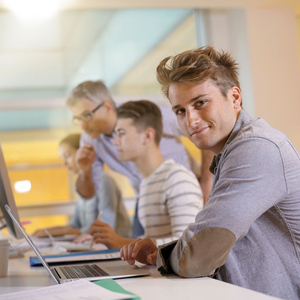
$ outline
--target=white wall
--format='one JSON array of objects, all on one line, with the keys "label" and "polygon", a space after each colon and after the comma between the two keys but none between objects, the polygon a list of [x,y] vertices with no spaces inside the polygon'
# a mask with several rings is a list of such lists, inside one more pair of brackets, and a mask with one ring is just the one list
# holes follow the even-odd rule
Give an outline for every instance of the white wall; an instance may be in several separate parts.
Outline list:
[{"label": "white wall", "polygon": [[246,111],[253,117],[255,117],[252,80],[249,49],[247,31],[247,26],[245,10],[243,9],[220,9],[218,10],[214,9],[212,10],[197,10],[196,17],[196,24],[198,32],[197,38],[199,46],[210,45],[216,49],[230,52],[239,64],[239,79],[242,92],[243,106]]},{"label": "white wall", "polygon": [[240,66],[240,80],[242,91],[244,107],[252,117],[262,117],[275,127],[287,134],[294,145],[300,150],[300,68],[296,17],[295,10],[291,8],[249,8],[245,9],[205,10],[206,42],[218,49],[223,49],[232,53]]},{"label": "white wall", "polygon": [[300,68],[296,18],[295,11],[290,8],[285,8],[259,9],[246,9],[248,32],[248,36],[251,64],[254,99],[256,116],[260,116],[267,120],[270,124],[287,134],[299,151],[300,149]]}]

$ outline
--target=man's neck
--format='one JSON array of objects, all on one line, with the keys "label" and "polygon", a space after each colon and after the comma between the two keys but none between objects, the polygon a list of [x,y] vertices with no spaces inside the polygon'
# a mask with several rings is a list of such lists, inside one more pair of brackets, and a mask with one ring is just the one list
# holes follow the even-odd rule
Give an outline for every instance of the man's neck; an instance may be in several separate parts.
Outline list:
[{"label": "man's neck", "polygon": [[140,172],[143,178],[147,177],[157,169],[164,161],[164,160],[161,154],[159,147],[155,145],[151,147],[147,148],[141,156],[134,161],[134,163]]}]

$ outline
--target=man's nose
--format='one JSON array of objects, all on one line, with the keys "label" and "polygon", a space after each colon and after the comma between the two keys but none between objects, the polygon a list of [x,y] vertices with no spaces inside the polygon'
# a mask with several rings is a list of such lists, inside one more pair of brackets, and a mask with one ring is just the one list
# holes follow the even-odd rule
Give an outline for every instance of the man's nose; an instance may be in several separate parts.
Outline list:
[{"label": "man's nose", "polygon": [[119,138],[117,135],[112,142],[114,146],[115,144],[117,146],[119,143]]},{"label": "man's nose", "polygon": [[194,127],[200,122],[200,118],[196,111],[193,109],[188,109],[187,112],[187,124],[190,128]]}]

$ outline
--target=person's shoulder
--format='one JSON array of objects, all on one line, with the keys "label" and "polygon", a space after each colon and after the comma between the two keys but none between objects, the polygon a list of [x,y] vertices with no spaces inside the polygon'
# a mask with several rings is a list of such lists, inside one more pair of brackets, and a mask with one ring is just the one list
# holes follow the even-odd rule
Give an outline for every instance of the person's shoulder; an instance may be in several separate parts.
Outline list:
[{"label": "person's shoulder", "polygon": [[192,180],[193,181],[198,182],[198,181],[194,173],[189,170],[183,165],[174,161],[175,160],[170,159],[170,160],[165,161],[165,169],[167,172],[166,176],[167,178],[172,177],[176,178],[175,177],[183,179],[184,178],[188,178],[188,180]]},{"label": "person's shoulder", "polygon": [[167,172],[173,169],[176,164],[176,163],[173,159],[169,159],[167,160],[166,160],[159,166],[155,172],[156,173],[163,172],[161,171],[166,172]]},{"label": "person's shoulder", "polygon": [[277,129],[271,126],[267,121],[262,118],[258,118],[254,119],[241,129],[238,135],[238,139],[240,140],[249,139],[249,140],[262,139],[271,143],[278,145],[282,143],[283,142],[288,140],[288,138],[284,133]]},{"label": "person's shoulder", "polygon": [[103,172],[102,174],[101,181],[101,186],[105,188],[106,187],[107,189],[107,186],[117,186],[117,185],[113,177],[107,173]]}]

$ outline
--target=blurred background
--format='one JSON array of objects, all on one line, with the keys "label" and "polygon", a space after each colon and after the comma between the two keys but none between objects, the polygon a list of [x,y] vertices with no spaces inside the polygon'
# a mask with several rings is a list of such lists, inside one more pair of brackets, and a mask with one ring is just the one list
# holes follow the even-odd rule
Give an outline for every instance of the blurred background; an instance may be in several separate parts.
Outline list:
[{"label": "blurred background", "polygon": [[[86,80],[103,80],[110,90],[117,104],[128,100],[147,99],[168,105],[168,100],[161,95],[159,86],[156,81],[155,70],[161,59],[189,49],[210,44],[219,49],[230,51],[236,58],[241,67],[240,75],[244,108],[254,117],[262,116],[273,125],[286,133],[299,150],[300,144],[298,131],[300,106],[300,66],[299,61],[300,1],[177,1],[121,1],[115,0],[105,1],[37,0],[1,0],[0,8],[0,139],[9,173],[11,183],[21,220],[30,220],[32,224],[25,226],[29,233],[42,226],[64,225],[73,211],[73,207],[76,200],[74,176],[62,164],[58,154],[58,142],[66,135],[81,130],[72,124],[71,114],[65,105],[67,95],[76,85]],[[134,194],[126,178],[106,168],[106,172],[112,174],[122,191],[129,213],[132,213]],[[194,157],[201,161],[200,152],[184,137],[183,142]]]}]

